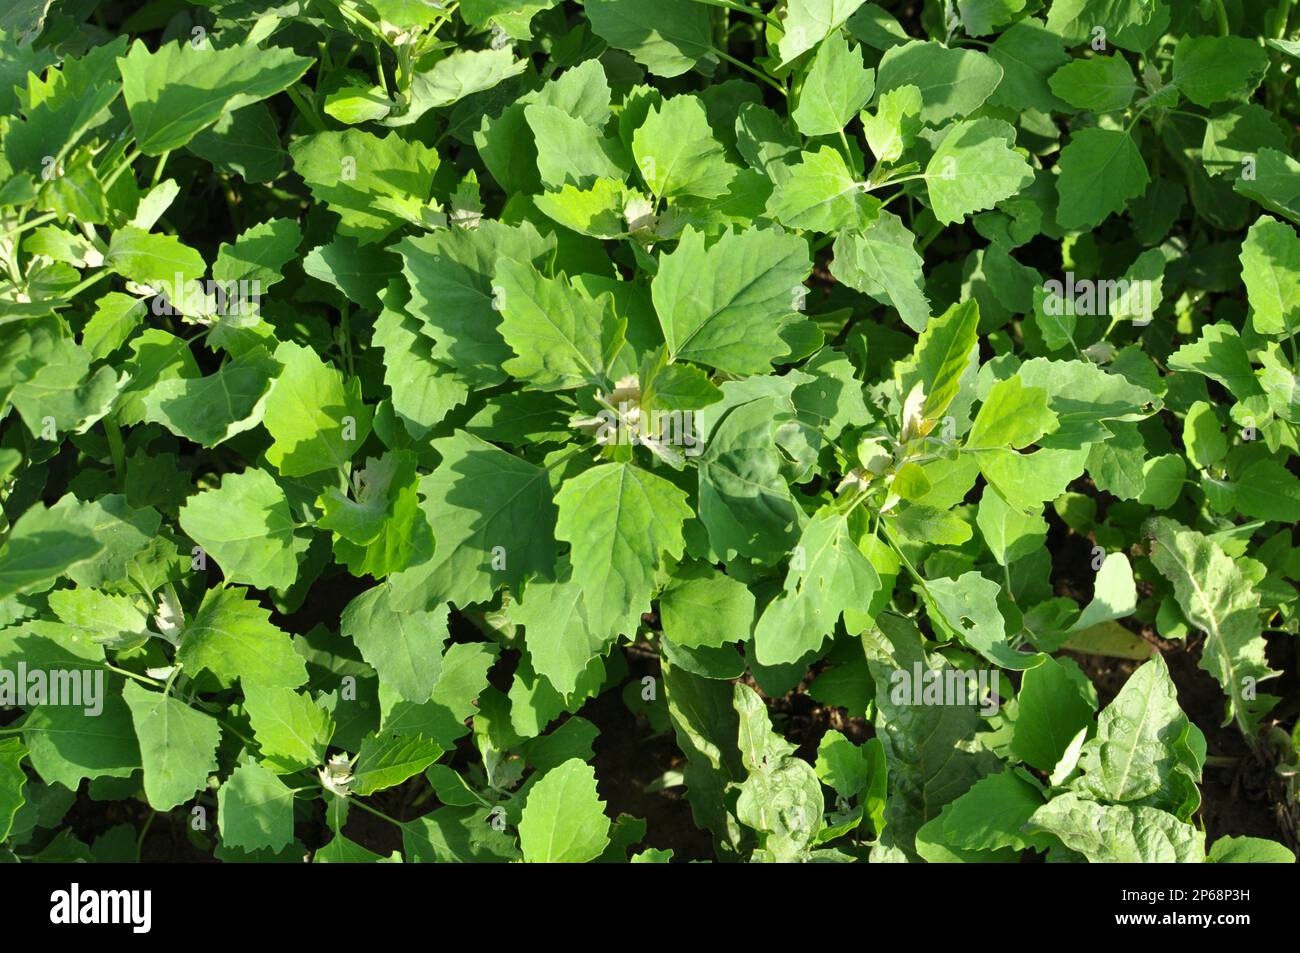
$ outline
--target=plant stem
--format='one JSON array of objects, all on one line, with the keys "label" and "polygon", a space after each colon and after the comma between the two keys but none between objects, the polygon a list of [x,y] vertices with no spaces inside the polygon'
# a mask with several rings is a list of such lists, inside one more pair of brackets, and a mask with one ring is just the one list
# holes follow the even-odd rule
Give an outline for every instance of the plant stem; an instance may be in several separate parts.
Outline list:
[{"label": "plant stem", "polygon": [[91,286],[110,274],[107,268],[99,270],[86,278],[63,295],[64,300],[70,300],[82,291]]},{"label": "plant stem", "polygon": [[22,223],[9,231],[0,236],[0,240],[6,240],[14,238],[23,232],[32,228],[37,227],[56,218],[57,212],[48,212]]},{"label": "plant stem", "polygon": [[1280,39],[1285,38],[1293,6],[1294,0],[1282,0],[1274,12],[1271,34],[1275,38]]},{"label": "plant stem", "polygon": [[141,153],[138,147],[133,147],[129,152],[125,154],[103,183],[103,188],[106,193],[122,174]]},{"label": "plant stem", "polygon": [[848,139],[842,127],[839,131],[839,137],[844,150],[845,160],[849,167],[853,168],[854,164],[852,152]]},{"label": "plant stem", "polygon": [[111,413],[102,419],[103,424],[108,444],[114,472],[114,485],[119,494],[124,490],[126,473],[125,462],[124,442],[120,427]]},{"label": "plant stem", "polygon": [[788,98],[788,93],[785,88],[762,72],[725,52],[716,48],[712,51],[728,63],[741,69],[773,88],[783,96]]},{"label": "plant stem", "polygon": [[401,822],[382,812],[368,805],[359,799],[354,797],[351,801],[353,805],[361,808],[366,811],[399,827],[404,826]]},{"label": "plant stem", "polygon": [[355,376],[354,362],[350,326],[350,309],[348,299],[344,296],[340,305],[341,317],[341,341],[346,369],[349,377]]},{"label": "plant stem", "polygon": [[143,844],[148,832],[158,812],[151,810],[145,822],[142,826],[137,839],[136,848],[136,862],[140,862]]},{"label": "plant stem", "polygon": [[110,663],[104,662],[103,667],[108,670],[151,686],[160,687],[165,683],[159,681],[119,667]]},{"label": "plant stem", "polygon": [[765,12],[742,3],[734,2],[730,0],[697,0],[702,4],[745,13],[763,20],[771,25],[779,27],[780,23],[776,18]]},{"label": "plant stem", "polygon": [[1217,25],[1220,36],[1227,36],[1230,32],[1227,15],[1223,0],[1213,0]]},{"label": "plant stem", "polygon": [[309,105],[296,86],[291,86],[285,90],[297,109],[317,133],[327,131],[327,127],[324,122]]},{"label": "plant stem", "polygon": [[162,153],[159,157],[151,178],[150,188],[157,186],[161,180],[162,173],[170,153],[170,149]]}]

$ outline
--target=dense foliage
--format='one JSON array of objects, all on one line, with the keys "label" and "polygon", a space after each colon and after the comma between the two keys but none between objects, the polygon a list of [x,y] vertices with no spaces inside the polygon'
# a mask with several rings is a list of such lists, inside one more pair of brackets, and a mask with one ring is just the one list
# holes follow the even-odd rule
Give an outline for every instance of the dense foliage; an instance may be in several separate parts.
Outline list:
[{"label": "dense foliage", "polygon": [[[1300,751],[1298,652],[1300,328],[1299,18],[1289,0],[289,0],[36,1],[5,6],[0,32],[0,856],[4,859],[449,860],[1104,861],[1293,861]],[[1268,832],[1205,822],[1211,773],[1257,778],[1280,825]]]}]

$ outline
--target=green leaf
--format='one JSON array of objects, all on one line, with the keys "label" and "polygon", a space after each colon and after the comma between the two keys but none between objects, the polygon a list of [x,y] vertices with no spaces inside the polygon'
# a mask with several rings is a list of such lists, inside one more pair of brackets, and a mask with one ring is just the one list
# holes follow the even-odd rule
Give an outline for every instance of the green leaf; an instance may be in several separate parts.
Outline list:
[{"label": "green leaf", "polygon": [[1033,172],[1025,158],[1014,150],[1015,129],[1007,123],[992,118],[953,123],[926,168],[925,176],[932,209],[941,223],[950,224],[963,220],[968,213],[991,208],[1004,199],[1014,195],[1033,181]]},{"label": "green leaf", "polygon": [[529,790],[519,825],[520,845],[525,862],[544,863],[584,863],[599,857],[609,843],[610,823],[597,792],[595,773],[591,766],[575,758],[550,770]]},{"label": "green leaf", "polygon": [[687,196],[715,199],[725,194],[737,170],[726,161],[723,147],[711,129],[703,103],[698,96],[680,95],[666,99],[650,109],[643,123],[632,136],[632,152],[643,179],[652,193],[660,199],[672,199]]},{"label": "green leaf", "polygon": [[985,488],[980,499],[976,521],[987,546],[999,565],[1007,566],[1040,550],[1045,546],[1048,529],[1047,524],[1040,514],[1034,513],[1025,514],[1008,506],[997,493]]},{"label": "green leaf", "polygon": [[421,735],[397,735],[386,731],[381,735],[371,735],[364,739],[353,766],[351,792],[356,795],[365,796],[400,784],[425,770],[444,753],[443,748]]},{"label": "green leaf", "polygon": [[420,333],[435,340],[429,354],[435,360],[480,387],[503,382],[507,376],[500,366],[514,355],[497,330],[501,319],[497,308],[493,274],[497,261],[506,258],[517,262],[530,261],[539,266],[555,254],[555,238],[544,239],[530,223],[514,227],[487,220],[471,231],[448,229],[417,238],[405,239],[394,247],[403,257],[403,271],[410,288],[410,302],[407,311],[421,322]]},{"label": "green leaf", "polygon": [[637,0],[584,0],[583,5],[593,32],[615,48],[626,50],[653,74],[665,77],[677,76],[691,69],[711,51],[711,23],[708,10],[691,0],[663,0],[652,8]]},{"label": "green leaf", "polygon": [[247,598],[248,590],[240,587],[222,588],[207,591],[198,609],[182,630],[177,657],[187,672],[209,671],[222,685],[231,685],[237,680],[271,686],[294,688],[305,682],[307,677],[304,663],[287,636],[270,621],[270,611]]},{"label": "green leaf", "polygon": [[1218,381],[1241,401],[1262,393],[1241,336],[1235,328],[1224,322],[1205,326],[1196,341],[1184,344],[1168,357],[1168,365],[1173,370],[1194,372]]},{"label": "green leaf", "polygon": [[215,123],[222,115],[279,93],[297,81],[312,64],[312,60],[277,46],[262,50],[251,44],[214,49],[207,42],[197,46],[191,42],[165,43],[151,54],[142,41],[137,40],[118,62],[123,80],[123,94],[140,150],[147,155],[158,155],[188,143],[199,131]]},{"label": "green leaf", "polygon": [[962,795],[998,762],[976,737],[976,731],[985,725],[976,708],[969,705],[929,705],[901,690],[916,675],[933,670],[943,679],[952,667],[939,655],[928,655],[923,649],[920,633],[908,622],[881,618],[880,627],[863,634],[862,641],[876,687],[876,731],[884,746],[890,782],[891,793],[885,808],[885,827],[879,847],[873,849],[873,861],[915,857],[915,836],[922,825],[938,816],[944,806]]},{"label": "green leaf", "polygon": [[860,116],[867,141],[871,151],[880,162],[896,162],[902,155],[905,149],[913,142],[921,127],[919,116],[923,104],[922,93],[916,86],[907,85],[891,90],[879,97],[875,115],[863,111]]},{"label": "green leaf", "polygon": [[1190,824],[1183,823],[1171,814],[1150,807],[1106,806],[1071,793],[1058,796],[1034,812],[1030,820],[1032,826],[1056,835],[1068,848],[1082,854],[1092,863],[1199,863],[1205,860],[1205,835]]},{"label": "green leaf", "polygon": [[867,787],[872,778],[872,762],[870,745],[856,745],[838,731],[830,730],[823,735],[818,747],[816,767],[817,775],[822,782],[835,790],[838,795],[846,799],[855,797]]},{"label": "green leaf", "polygon": [[142,396],[144,419],[161,424],[173,433],[206,447],[213,447],[261,424],[272,382],[283,366],[262,348],[255,348],[227,361],[216,373],[200,378],[170,377],[161,380]]},{"label": "green leaf", "polygon": [[1016,110],[1029,109],[1044,112],[1061,111],[1064,105],[1053,94],[1050,87],[1050,77],[1059,67],[1071,61],[1062,38],[1045,28],[1042,21],[1031,17],[1018,21],[996,37],[987,52],[1004,69],[1003,79],[989,99],[990,104]]},{"label": "green leaf", "polygon": [[20,592],[42,591],[71,568],[94,559],[104,551],[105,545],[87,526],[69,522],[57,509],[51,509],[38,502],[21,515],[11,528],[0,554],[0,598],[8,598]]},{"label": "green leaf", "polygon": [[733,705],[739,717],[739,747],[743,765],[749,775],[741,786],[736,808],[738,820],[760,833],[763,848],[757,856],[776,862],[788,862],[806,857],[823,822],[824,801],[819,780],[812,766],[792,755],[796,747],[774,731],[764,702],[751,688],[737,683],[734,687]]},{"label": "green leaf", "polygon": [[1037,387],[1025,386],[1018,376],[995,383],[982,403],[966,439],[965,446],[969,451],[1002,448],[1022,449],[1036,442],[1046,434],[1056,429],[1058,416],[1050,409],[1046,391]]},{"label": "green leaf", "polygon": [[511,376],[527,381],[540,390],[562,390],[606,382],[615,359],[623,346],[627,319],[615,317],[612,297],[605,295],[592,298],[563,278],[548,279],[529,263],[501,259],[496,267],[501,336],[516,354],[502,365]]},{"label": "green leaf", "polygon": [[1265,698],[1255,699],[1254,684],[1274,674],[1268,665],[1261,628],[1259,594],[1243,576],[1240,568],[1214,540],[1164,517],[1153,518],[1143,530],[1152,539],[1151,561],[1171,584],[1186,621],[1207,634],[1199,666],[1215,677],[1229,699],[1229,713],[1249,739],[1266,703]]},{"label": "green leaf", "polygon": [[775,189],[767,202],[765,213],[788,227],[830,234],[846,228],[866,227],[874,220],[880,206],[879,201],[864,193],[864,186],[846,164],[840,151],[830,146],[824,146],[815,152],[804,152],[801,161],[793,166],[786,182]]},{"label": "green leaf", "polygon": [[413,123],[431,109],[447,107],[473,94],[493,88],[507,79],[525,71],[529,65],[527,59],[517,59],[511,49],[487,49],[483,50],[457,50],[437,62],[428,70],[417,70],[411,78],[408,109],[400,115],[390,115],[385,124],[392,126],[403,126]]},{"label": "green leaf", "polygon": [[836,279],[897,310],[906,325],[915,331],[924,329],[930,315],[930,305],[925,292],[923,258],[914,248],[915,237],[896,215],[883,210],[866,228],[842,230],[836,237],[831,272]]},{"label": "green leaf", "polygon": [[1137,89],[1131,67],[1122,55],[1098,56],[1073,60],[1053,73],[1048,83],[1054,95],[1075,108],[1100,113],[1114,112],[1127,108]]},{"label": "green leaf", "polygon": [[255,762],[245,762],[237,767],[218,790],[218,825],[222,842],[226,846],[248,851],[263,849],[277,851],[286,847],[293,841],[293,811],[294,793],[276,774]]},{"label": "green leaf", "polygon": [[782,35],[778,44],[780,65],[788,64],[807,51],[815,48],[826,38],[846,24],[851,15],[863,4],[863,0],[788,0],[782,25]]},{"label": "green leaf", "polygon": [[252,726],[262,764],[281,774],[291,774],[324,763],[326,747],[333,733],[334,726],[330,716],[307,695],[296,692],[290,688],[250,683],[243,684],[245,699],[244,706]]},{"label": "green leaf", "polygon": [[1004,769],[1001,773],[982,778],[943,812],[942,828],[946,843],[962,850],[996,850],[1009,847],[1021,850],[1033,845],[1033,839],[1022,832],[1034,812],[1043,805],[1043,796],[1034,786],[1013,771]]},{"label": "green leaf", "polygon": [[1295,854],[1288,848],[1274,841],[1254,837],[1222,836],[1217,839],[1209,850],[1206,861],[1212,863],[1277,863],[1294,864],[1296,860]]},{"label": "green leaf", "polygon": [[462,431],[433,443],[443,462],[433,473],[420,479],[422,510],[430,526],[436,527],[437,543],[432,559],[391,577],[397,612],[431,608],[437,603],[451,601],[460,606],[489,601],[500,586],[506,585],[519,594],[525,579],[534,574],[552,575],[556,563],[555,527],[556,509],[546,470]]},{"label": "green leaf", "polygon": [[1096,692],[1073,660],[1042,656],[1040,662],[1024,672],[1017,698],[1018,708],[1011,741],[1010,751],[1013,756],[1042,771],[1051,771],[1060,761],[1080,731],[1092,728],[1097,703]]},{"label": "green leaf", "polygon": [[811,270],[806,243],[796,236],[768,229],[725,234],[706,249],[704,234],[687,227],[675,251],[661,257],[658,272],[651,285],[652,296],[669,349],[670,360],[689,360],[735,374],[766,373],[772,361],[789,351],[779,334],[780,327],[796,310],[803,293],[803,282]]},{"label": "green leaf", "polygon": [[748,401],[725,415],[709,436],[703,453],[699,458],[699,517],[706,527],[713,550],[728,559],[738,552],[772,565],[796,544],[804,519],[782,472],[782,457],[775,444],[776,415],[793,410],[790,404],[769,398]]},{"label": "green leaf", "polygon": [[1174,51],[1173,68],[1173,82],[1189,100],[1201,106],[1208,107],[1228,99],[1247,99],[1260,83],[1269,67],[1269,58],[1265,50],[1254,40],[1236,36],[1186,36],[1180,39]]},{"label": "green leaf", "polygon": [[1204,401],[1196,401],[1188,410],[1184,419],[1182,436],[1184,445],[1189,459],[1197,466],[1204,469],[1220,461],[1227,454],[1228,448],[1227,440],[1222,431],[1222,427],[1211,405]]},{"label": "green leaf", "polygon": [[745,642],[748,638],[754,625],[755,597],[742,582],[723,574],[708,564],[694,563],[678,568],[660,596],[659,609],[663,632],[675,645],[686,647],[719,647],[731,642]]},{"label": "green leaf", "polygon": [[138,739],[143,768],[144,789],[149,805],[156,811],[169,811],[185,802],[197,791],[206,786],[208,775],[217,770],[216,752],[221,732],[218,722],[210,716],[195,710],[174,697],[147,689],[129,680],[123,690],[123,697],[129,709]]},{"label": "green leaf", "polygon": [[[120,695],[101,695],[98,706],[90,705],[88,695],[83,691],[84,706],[42,705],[35,707],[22,724],[23,734],[30,756],[31,763],[43,780],[76,790],[83,778],[127,778],[141,767],[141,751],[132,722],[131,713]],[[85,680],[97,675],[92,669],[69,665],[82,679],[83,688],[88,687]]]},{"label": "green leaf", "polygon": [[1232,486],[1232,497],[1234,505],[1244,515],[1258,519],[1274,520],[1284,523],[1294,523],[1300,520],[1300,480],[1281,463],[1275,460],[1265,459],[1256,461],[1244,469]]},{"label": "green leaf", "polygon": [[829,506],[818,512],[804,528],[785,578],[782,593],[770,603],[759,618],[754,631],[754,646],[757,660],[764,665],[792,663],[820,647],[846,609],[868,607],[881,584],[877,572],[859,546],[850,523],[851,511],[836,512]]},{"label": "green leaf", "polygon": [[972,570],[953,580],[944,578],[928,580],[921,591],[932,623],[936,628],[957,639],[997,665],[1012,670],[1023,670],[1036,664],[1037,656],[1016,651],[1008,641],[1005,621],[997,602],[1000,586]]},{"label": "green leaf", "polygon": [[622,180],[626,174],[622,167],[623,161],[613,139],[602,136],[599,130],[580,119],[555,106],[536,103],[524,107],[525,117],[535,139],[538,156],[538,170],[542,184],[552,191],[569,184],[585,188],[601,178]]},{"label": "green leaf", "polygon": [[233,243],[220,244],[217,258],[212,270],[213,280],[224,282],[246,281],[254,284],[259,293],[282,280],[285,266],[295,259],[298,246],[303,237],[297,222],[292,219],[279,218],[269,220],[244,230]]},{"label": "green leaf", "polygon": [[[1062,228],[1072,231],[1086,231],[1095,227],[1111,215],[1123,211],[1129,201],[1144,194],[1150,181],[1145,162],[1131,136],[1126,132],[1114,129],[1090,128],[1076,131],[1060,154],[1057,186],[1060,202],[1056,219]],[[1096,188],[1098,182],[1106,182],[1106,188]]]},{"label": "green leaf", "polygon": [[1260,148],[1257,153],[1253,177],[1239,176],[1232,185],[1236,191],[1256,202],[1266,209],[1282,216],[1300,225],[1300,163],[1285,153],[1273,148]]},{"label": "green leaf", "polygon": [[801,87],[797,103],[790,114],[802,134],[811,137],[839,134],[870,99],[875,88],[875,72],[864,65],[861,53],[838,30],[822,40]]},{"label": "green leaf", "polygon": [[392,688],[404,699],[418,704],[428,701],[442,671],[442,650],[448,637],[446,605],[432,612],[399,612],[392,609],[390,591],[381,586],[368,590],[352,600],[344,610],[340,622],[340,633],[355,642],[363,657],[378,673],[382,684]]},{"label": "green leaf", "polygon": [[368,435],[371,421],[370,411],[362,401],[359,380],[345,381],[343,374],[322,361],[310,347],[286,341],[276,349],[275,358],[283,367],[265,404],[264,423],[274,442],[266,452],[267,460],[284,476],[302,476],[343,467]]},{"label": "green leaf", "polygon": [[1127,558],[1123,553],[1117,552],[1106,555],[1095,580],[1093,598],[1071,628],[1072,632],[1083,631],[1099,624],[1128,616],[1134,612],[1138,603],[1137,592],[1131,567]]},{"label": "green leaf", "polygon": [[402,282],[392,282],[383,297],[383,307],[374,323],[371,344],[383,350],[384,382],[389,389],[392,409],[412,438],[422,439],[456,407],[464,403],[469,393],[468,384],[448,367],[433,361],[433,341],[420,334],[421,321],[405,312],[409,297]]},{"label": "green leaf", "polygon": [[362,245],[356,239],[337,235],[330,243],[312,249],[302,259],[303,270],[312,277],[327,282],[342,291],[348,299],[371,311],[380,311],[380,296],[400,271],[398,259],[385,250],[372,245]]},{"label": "green leaf", "polygon": [[552,685],[556,691],[566,696],[573,693],[590,664],[617,635],[594,629],[589,623],[583,596],[583,587],[571,578],[558,582],[550,582],[540,579],[529,581],[522,603],[511,614],[512,621],[524,626],[524,637],[534,669]]},{"label": "green leaf", "polygon": [[227,474],[218,489],[207,490],[190,498],[179,512],[180,527],[217,562],[228,582],[244,583],[261,588],[288,589],[297,578],[299,561],[307,548],[308,539],[294,535],[296,526],[285,493],[265,470],[249,469],[240,474]]},{"label": "green leaf", "polygon": [[202,256],[173,236],[151,233],[132,226],[125,226],[114,231],[104,262],[107,268],[129,280],[156,288],[184,289],[190,281],[201,279],[208,268]]},{"label": "green leaf", "polygon": [[1156,654],[1130,677],[1116,697],[1098,717],[1096,735],[1084,745],[1079,763],[1085,773],[1079,788],[1094,796],[1110,802],[1136,802],[1175,811],[1188,787],[1195,792],[1205,754],[1205,741],[1178,705],[1176,690],[1161,655]]},{"label": "green leaf", "polygon": [[668,481],[629,463],[604,463],[566,481],[555,497],[558,514],[554,536],[572,545],[573,578],[582,585],[589,618],[594,632],[634,634],[641,614],[648,611],[655,586],[655,574],[665,555],[679,559],[683,550],[682,524],[694,514],[686,502],[686,494]]},{"label": "green leaf", "polygon": [[1055,0],[1050,9],[1047,20],[1047,28],[1064,36],[1070,45],[1091,38],[1093,29],[1100,27],[1108,38],[1128,28],[1142,26],[1153,18],[1157,5],[1155,0]]},{"label": "green leaf", "polygon": [[27,781],[26,775],[20,765],[27,752],[21,740],[13,737],[0,739],[0,841],[8,840],[15,817],[25,803],[24,791]]},{"label": "green leaf", "polygon": [[1261,216],[1250,228],[1241,250],[1242,279],[1246,286],[1252,312],[1252,324],[1258,332],[1266,335],[1291,334],[1300,323],[1300,241],[1292,227],[1267,216]]},{"label": "green leaf", "polygon": [[947,47],[936,41],[915,40],[887,50],[877,70],[876,89],[880,95],[907,85],[916,86],[922,93],[921,119],[928,125],[938,126],[950,119],[965,117],[979,108],[997,88],[1003,77],[1002,67],[988,54],[966,48]]},{"label": "green leaf", "polygon": [[355,128],[341,131],[322,132],[295,140],[290,146],[295,171],[303,178],[317,202],[325,204],[340,217],[338,234],[355,238],[364,244],[379,242],[405,222],[422,221],[421,212],[429,198],[438,161],[436,152],[419,143],[407,143],[394,132],[382,138]]}]

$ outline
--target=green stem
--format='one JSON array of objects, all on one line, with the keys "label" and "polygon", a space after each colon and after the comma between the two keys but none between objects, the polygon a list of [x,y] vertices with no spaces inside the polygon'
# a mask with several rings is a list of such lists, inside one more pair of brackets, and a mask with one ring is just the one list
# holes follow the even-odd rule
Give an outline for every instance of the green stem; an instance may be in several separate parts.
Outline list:
[{"label": "green stem", "polygon": [[734,2],[730,0],[697,0],[703,4],[744,13],[763,20],[773,26],[779,27],[780,23],[776,18],[765,12],[742,3]]},{"label": "green stem", "polygon": [[158,185],[161,180],[162,174],[171,150],[166,150],[159,157],[151,178],[150,187],[152,188]]},{"label": "green stem", "polygon": [[155,817],[158,812],[151,810],[137,837],[136,848],[136,856],[137,864],[140,860],[144,841]]},{"label": "green stem", "polygon": [[48,212],[27,221],[0,236],[0,240],[8,240],[16,237],[23,232],[32,228],[37,227],[56,218],[57,212]]},{"label": "green stem", "polygon": [[395,819],[379,810],[368,805],[356,797],[350,799],[351,804],[364,810],[399,827],[403,827],[403,823]]},{"label": "green stem", "polygon": [[155,687],[162,687],[164,683],[148,677],[114,665],[106,662],[102,664],[105,669],[148,685]]},{"label": "green stem", "polygon": [[1226,11],[1223,0],[1213,0],[1218,30],[1221,36],[1225,36],[1229,35],[1230,30]]},{"label": "green stem", "polygon": [[63,295],[63,300],[70,300],[82,291],[108,276],[111,273],[106,269],[101,269],[86,278]]},{"label": "green stem", "polygon": [[355,376],[354,362],[350,324],[350,311],[348,299],[344,296],[340,305],[341,317],[341,340],[345,365],[349,377]]},{"label": "green stem", "polygon": [[839,136],[844,152],[845,160],[851,169],[855,165],[849,141],[842,127],[839,131]]},{"label": "green stem", "polygon": [[788,93],[784,87],[765,74],[746,63],[717,48],[712,51],[728,63],[748,73],[776,90],[784,97],[788,97]]},{"label": "green stem", "polygon": [[142,153],[138,147],[133,147],[130,151],[126,153],[104,181],[103,185],[103,189],[106,193],[122,174],[129,168],[131,164]]},{"label": "green stem", "polygon": [[102,419],[108,444],[114,472],[114,483],[116,490],[120,493],[124,491],[125,485],[126,470],[124,442],[120,427],[111,413]]},{"label": "green stem", "polygon": [[315,131],[320,132],[327,131],[327,126],[311,107],[296,86],[290,86],[286,91],[294,105]]},{"label": "green stem", "polygon": [[1295,0],[1282,0],[1274,13],[1271,33],[1274,38],[1280,39],[1285,38],[1293,6]]},{"label": "green stem", "polygon": [[904,566],[925,593],[929,596],[929,591],[925,580],[912,565],[883,519],[881,519],[881,528],[887,541]]}]

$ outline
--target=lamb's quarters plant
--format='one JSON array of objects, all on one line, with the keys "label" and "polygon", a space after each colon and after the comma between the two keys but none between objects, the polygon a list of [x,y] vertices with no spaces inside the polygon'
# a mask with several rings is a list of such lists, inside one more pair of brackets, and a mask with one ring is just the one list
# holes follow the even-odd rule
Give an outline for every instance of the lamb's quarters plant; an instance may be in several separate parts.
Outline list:
[{"label": "lamb's quarters plant", "polygon": [[[0,30],[0,860],[450,861],[1294,861],[1300,755],[1300,363],[1300,165],[1296,162],[1300,20],[1291,0],[775,0],[357,0],[150,2],[135,10],[95,3],[13,5]],[[1245,783],[1264,796],[1254,809],[1225,800]]]}]

